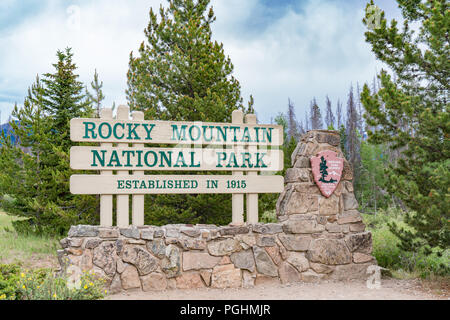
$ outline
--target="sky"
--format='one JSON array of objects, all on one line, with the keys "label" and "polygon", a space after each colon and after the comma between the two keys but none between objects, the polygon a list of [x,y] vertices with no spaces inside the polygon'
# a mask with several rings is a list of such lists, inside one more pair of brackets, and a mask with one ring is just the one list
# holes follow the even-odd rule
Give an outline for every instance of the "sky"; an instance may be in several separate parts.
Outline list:
[{"label": "sky", "polygon": [[[251,93],[255,101],[254,106],[260,123],[269,123],[278,113],[287,111],[288,97],[294,104],[298,120],[303,119],[313,97],[324,111],[326,95],[330,97],[335,109],[338,98],[345,103],[350,85],[370,83],[383,66],[375,57],[365,40],[364,33],[367,29],[362,23],[366,0],[211,0],[217,21],[212,25],[213,39],[223,43],[225,54],[230,57],[234,67],[234,76],[239,80],[245,106]],[[166,0],[0,0],[0,123],[6,122],[15,103],[22,105],[28,89],[35,81],[36,75],[54,71],[52,64],[56,62],[56,51],[71,46],[80,80],[89,86],[96,69],[103,84],[104,106],[126,104],[126,77],[130,52],[136,52],[144,37],[144,30],[148,23],[150,6],[157,12],[161,4],[167,6]],[[394,0],[375,0],[376,4],[385,12],[388,19],[399,19],[401,15]]]}]

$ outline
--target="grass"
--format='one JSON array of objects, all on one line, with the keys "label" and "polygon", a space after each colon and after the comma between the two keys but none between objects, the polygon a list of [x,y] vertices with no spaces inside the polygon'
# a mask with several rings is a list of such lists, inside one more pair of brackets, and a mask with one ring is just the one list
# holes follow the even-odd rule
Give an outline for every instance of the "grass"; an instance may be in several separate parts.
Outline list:
[{"label": "grass", "polygon": [[28,267],[48,267],[55,266],[56,262],[56,250],[60,247],[57,239],[42,236],[17,234],[12,225],[12,221],[21,219],[19,218],[10,216],[1,211],[0,212],[0,263],[19,263]]},{"label": "grass", "polygon": [[420,252],[407,252],[400,249],[398,245],[400,241],[389,229],[387,223],[393,221],[402,226],[407,227],[403,221],[403,215],[400,210],[390,209],[380,211],[377,215],[362,214],[363,218],[365,224],[372,233],[373,243],[373,254],[376,258],[379,265],[386,268],[390,269],[391,273],[394,278],[406,279],[419,278],[417,277],[430,279],[438,277],[443,277],[449,279],[450,253],[450,249],[447,249],[442,256],[438,256],[435,252],[427,256]]}]

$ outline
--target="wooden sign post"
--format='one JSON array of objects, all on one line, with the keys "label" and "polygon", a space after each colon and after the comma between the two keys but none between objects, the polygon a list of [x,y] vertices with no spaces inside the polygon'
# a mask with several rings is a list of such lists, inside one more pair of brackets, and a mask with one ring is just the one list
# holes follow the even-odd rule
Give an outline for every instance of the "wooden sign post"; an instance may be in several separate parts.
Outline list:
[{"label": "wooden sign post", "polygon": [[[232,223],[236,225],[244,224],[244,194],[247,194],[247,223],[258,223],[258,193],[278,193],[283,191],[284,183],[283,177],[275,175],[258,176],[258,171],[275,172],[283,169],[283,152],[278,148],[283,142],[283,131],[281,126],[257,124],[256,115],[246,115],[245,120],[242,111],[236,109],[232,115],[232,123],[214,123],[159,121],[145,121],[143,112],[134,112],[130,121],[128,106],[118,106],[116,119],[112,119],[112,109],[102,109],[100,119],[71,119],[71,141],[84,142],[97,142],[100,146],[75,146],[70,149],[70,168],[77,170],[100,170],[100,175],[72,175],[70,182],[70,191],[75,194],[100,194],[100,225],[112,227],[113,195],[117,197],[117,226],[124,227],[130,225],[129,208],[129,195],[132,195],[132,225],[144,225],[144,194],[223,193],[232,193]],[[231,175],[145,175],[145,171],[230,171]],[[144,147],[149,144],[176,144],[173,148],[161,147]]]}]

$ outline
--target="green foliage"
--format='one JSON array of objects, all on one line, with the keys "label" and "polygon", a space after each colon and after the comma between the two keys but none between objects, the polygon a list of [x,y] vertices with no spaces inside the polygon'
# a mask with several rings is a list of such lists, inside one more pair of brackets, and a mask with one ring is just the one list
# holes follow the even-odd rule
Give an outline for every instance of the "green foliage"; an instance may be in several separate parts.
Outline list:
[{"label": "green foliage", "polygon": [[72,60],[73,54],[69,48],[64,51],[57,51],[58,62],[52,65],[56,68],[54,73],[46,73],[42,81],[37,77],[35,82],[28,91],[22,108],[15,106],[12,115],[15,120],[10,123],[20,142],[20,146],[12,144],[9,138],[3,137],[3,146],[0,150],[0,194],[7,194],[12,197],[7,201],[2,200],[1,205],[6,212],[13,215],[29,218],[15,223],[18,231],[42,234],[62,235],[67,231],[71,224],[92,223],[96,221],[96,199],[92,196],[76,196],[71,194],[69,190],[69,179],[73,171],[69,169],[69,151],[72,144],[69,135],[69,122],[71,118],[92,116],[92,109],[88,100],[82,92],[83,86],[75,72],[76,67]]},{"label": "green foliage", "polygon": [[271,210],[263,212],[262,217],[261,215],[260,222],[263,223],[277,223],[278,221],[276,214],[276,210]]},{"label": "green foliage", "polygon": [[[409,1],[397,0],[404,17],[403,29],[399,30],[397,21],[393,19],[390,25],[382,12],[380,27],[366,32],[366,41],[370,43],[377,58],[387,64],[394,73],[393,78],[384,70],[380,73],[381,87],[377,93],[371,93],[366,84],[361,96],[366,112],[365,117],[368,125],[374,129],[369,132],[369,141],[378,144],[385,144],[400,153],[398,160],[387,168],[386,172],[388,192],[397,196],[411,209],[406,215],[404,221],[410,228],[403,227],[394,222],[390,225],[392,232],[400,238],[402,249],[412,252],[423,250],[429,255],[434,251],[430,248],[438,248],[442,251],[450,246],[450,195],[448,186],[450,185],[450,105],[448,101],[449,84],[450,50],[448,35],[450,24],[450,13],[448,0]],[[413,23],[419,26],[418,32],[413,31],[409,26]],[[367,13],[365,23],[372,17]]]},{"label": "green foliage", "polygon": [[104,288],[105,282],[94,275],[89,273],[82,274],[79,281],[76,285],[72,284],[65,277],[55,276],[51,269],[47,269],[21,270],[21,266],[14,264],[5,265],[0,263],[0,300],[95,300],[104,298],[107,292]]},{"label": "green foliage", "polygon": [[[211,24],[215,21],[213,9],[209,5],[210,0],[168,0],[168,8],[160,8],[159,17],[150,9],[150,20],[145,32],[145,41],[140,45],[138,57],[131,53],[129,62],[127,98],[131,109],[143,111],[146,119],[190,121],[231,122],[232,110],[240,109],[246,112],[254,109],[252,96],[247,109],[243,106],[239,83],[232,75],[234,68],[229,58],[225,56],[222,44],[212,40]],[[146,195],[145,223],[158,225],[170,223],[204,223],[227,224],[231,221],[231,195],[222,195],[198,194],[200,195]]]},{"label": "green foliage", "polygon": [[368,228],[372,232],[373,244],[373,254],[376,258],[379,265],[394,271],[406,272],[420,275],[422,277],[429,277],[433,275],[440,276],[450,276],[450,249],[446,249],[441,255],[439,248],[433,248],[431,254],[427,255],[420,251],[414,252],[403,250],[401,246],[401,242],[397,236],[391,232],[389,225],[394,222],[399,225],[405,228],[409,228],[407,224],[403,221],[404,213],[398,209],[390,208],[386,210],[380,209],[376,215],[367,214],[363,214],[363,219]]}]

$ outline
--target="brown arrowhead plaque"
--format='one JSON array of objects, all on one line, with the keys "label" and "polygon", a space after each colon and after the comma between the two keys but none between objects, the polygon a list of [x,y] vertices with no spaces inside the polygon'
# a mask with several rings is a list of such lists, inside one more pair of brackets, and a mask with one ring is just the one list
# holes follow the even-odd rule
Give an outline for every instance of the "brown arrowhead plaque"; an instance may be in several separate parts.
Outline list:
[{"label": "brown arrowhead plaque", "polygon": [[315,157],[310,157],[311,166],[314,179],[320,190],[322,194],[326,197],[330,197],[335,190],[341,178],[344,165],[344,159],[337,157],[337,153],[329,150],[319,152]]}]

